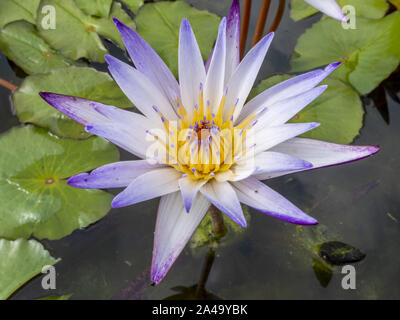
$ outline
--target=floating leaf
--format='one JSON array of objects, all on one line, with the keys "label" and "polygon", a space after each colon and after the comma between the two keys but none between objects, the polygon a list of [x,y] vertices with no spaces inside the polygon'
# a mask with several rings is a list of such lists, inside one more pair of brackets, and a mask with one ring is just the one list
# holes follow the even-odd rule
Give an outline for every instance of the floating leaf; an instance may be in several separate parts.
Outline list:
[{"label": "floating leaf", "polygon": [[0,137],[0,149],[2,153],[0,160],[0,230],[0,236],[8,239],[27,238],[33,235],[37,238],[59,239],[69,234],[76,229],[85,227],[103,217],[109,211],[112,195],[100,190],[77,189],[67,184],[66,178],[79,173],[91,170],[107,163],[118,161],[119,156],[117,148],[102,138],[94,137],[84,140],[61,139],[49,133],[43,129],[29,125],[21,128],[15,128]]},{"label": "floating leaf", "polygon": [[73,294],[69,294],[67,295],[57,296],[53,296],[42,298],[36,299],[39,300],[69,300],[72,295]]},{"label": "floating leaf", "polygon": [[334,265],[340,265],[357,262],[363,260],[366,255],[356,248],[344,243],[337,241],[330,241],[322,244],[319,249],[319,255],[325,260],[330,263]]},{"label": "floating leaf", "polygon": [[0,28],[10,22],[20,20],[25,20],[34,24],[35,24],[36,12],[40,2],[40,0],[23,0],[25,1],[17,0],[0,0]]},{"label": "floating leaf", "polygon": [[393,4],[397,9],[398,10],[400,10],[400,0],[389,0],[389,2]]},{"label": "floating leaf", "polygon": [[314,273],[322,287],[326,288],[330,282],[333,275],[333,272],[325,262],[319,258],[313,257],[313,267]]},{"label": "floating leaf", "polygon": [[60,260],[52,257],[47,250],[45,250],[41,244],[34,240],[17,239],[13,241],[2,239],[0,239],[0,299],[2,300],[6,299],[21,286],[36,275],[41,273],[43,267],[47,265],[53,265]]},{"label": "floating leaf", "polygon": [[[382,18],[385,14],[389,7],[386,0],[337,0],[338,4],[342,7],[349,5],[354,6],[357,17],[361,17],[373,19],[377,19]],[[290,15],[293,20],[296,21],[303,19],[312,15],[319,11],[302,0],[291,0],[291,6]]]},{"label": "floating leaf", "polygon": [[121,36],[112,21],[112,17],[116,17],[132,27],[134,26],[132,19],[124,12],[119,3],[113,2],[109,16],[105,17],[95,17],[85,14],[82,10],[78,8],[73,0],[42,0],[40,6],[41,8],[46,5],[50,5],[55,8],[56,16],[56,25],[55,29],[47,29],[43,27],[41,22],[45,15],[39,14],[37,20],[37,27],[39,31],[39,35],[45,39],[52,47],[58,50],[64,55],[72,59],[77,59],[85,57],[93,61],[104,62],[104,55],[108,53],[101,40],[99,34],[104,36],[114,41],[123,48]]},{"label": "floating leaf", "polygon": [[144,0],[121,0],[121,2],[125,4],[132,12],[136,14],[141,6],[144,4]]},{"label": "floating leaf", "polygon": [[400,12],[394,12],[383,19],[377,20],[372,20],[357,18],[357,29],[343,29],[340,23],[332,19],[327,19],[317,22],[300,37],[291,60],[292,70],[294,72],[307,70],[336,61],[345,62],[331,75],[351,85],[361,94],[366,94],[375,88],[396,69],[400,61],[400,52],[399,48],[400,38]]},{"label": "floating leaf", "polygon": [[217,35],[218,24],[220,19],[214,14],[196,9],[182,1],[171,2],[163,1],[162,2],[145,4],[140,10],[135,20],[139,34],[154,48],[175,75],[176,77],[178,73],[178,53],[179,31],[181,22],[183,18],[188,18],[193,29],[204,60],[207,58],[210,52]]},{"label": "floating leaf", "polygon": [[122,8],[120,3],[114,1],[110,14],[110,18],[92,18],[92,24],[96,26],[97,33],[115,42],[119,46],[124,49],[125,48],[122,39],[121,35],[115,25],[111,18],[114,17],[118,19],[133,29],[137,28],[134,22],[126,12]]},{"label": "floating leaf", "polygon": [[39,92],[44,91],[81,97],[124,108],[132,107],[132,105],[109,75],[91,68],[83,67],[66,67],[55,69],[46,74],[38,74],[27,77],[19,88],[14,92],[13,97],[14,107],[21,122],[33,123],[42,127],[48,128],[54,133],[62,137],[81,138],[89,136],[84,130],[84,127],[52,107],[48,104],[39,96]]},{"label": "floating leaf", "polygon": [[58,50],[64,55],[72,59],[77,59],[84,57],[94,61],[104,62],[104,55],[108,53],[96,31],[96,27],[90,23],[92,18],[78,8],[73,0],[42,0],[39,9],[45,6],[54,6],[56,14],[56,24],[55,29],[47,29],[43,27],[41,22],[45,18],[46,14],[39,12],[37,19],[37,27],[39,31],[39,35],[45,39],[52,47]]},{"label": "floating leaf", "polygon": [[90,15],[102,17],[108,17],[111,9],[111,6],[113,2],[113,0],[93,0],[87,1],[89,0],[75,0],[75,2],[80,9],[87,14]]},{"label": "floating leaf", "polygon": [[[328,85],[328,89],[320,96],[301,111],[289,121],[294,123],[305,122],[320,122],[320,126],[302,135],[302,137],[306,137],[344,144],[351,143],[362,127],[363,113],[362,103],[357,93],[350,87],[338,80],[334,79],[326,79],[322,84]],[[293,77],[288,75],[275,75],[263,81],[251,91],[249,99],[278,83]]]},{"label": "floating leaf", "polygon": [[44,73],[49,71],[53,68],[67,66],[75,62],[60,55],[47,44],[43,39],[38,36],[36,28],[32,24],[25,21],[17,21],[7,24],[4,28],[0,30],[0,48],[5,55],[23,69],[27,74],[38,73]]}]

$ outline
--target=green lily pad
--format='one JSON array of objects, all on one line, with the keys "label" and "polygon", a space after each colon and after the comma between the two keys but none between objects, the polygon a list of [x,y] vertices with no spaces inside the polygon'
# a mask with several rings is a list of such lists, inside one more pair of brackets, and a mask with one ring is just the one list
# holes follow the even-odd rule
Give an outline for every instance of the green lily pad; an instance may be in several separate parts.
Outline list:
[{"label": "green lily pad", "polygon": [[0,137],[0,149],[2,153],[0,160],[0,200],[2,204],[0,210],[0,237],[9,239],[28,238],[32,235],[38,238],[59,239],[69,234],[76,229],[85,227],[99,220],[109,211],[112,195],[103,191],[82,189],[72,187],[67,184],[67,178],[78,173],[88,171],[99,166],[119,160],[119,153],[116,147],[98,136],[83,140],[61,139],[40,128],[29,125],[21,128],[15,128]]},{"label": "green lily pad", "polygon": [[[362,126],[363,114],[364,113],[361,101],[357,93],[350,87],[338,80],[334,79],[327,79],[321,83],[329,86],[324,93],[307,106],[288,122],[298,123],[305,122],[320,122],[320,126],[302,135],[304,137],[345,144],[352,142],[359,133]],[[275,75],[263,81],[250,92],[249,100],[270,87],[278,83],[293,77],[289,75]]]},{"label": "green lily pad", "polygon": [[25,20],[34,24],[36,16],[36,12],[40,2],[40,0],[30,0],[26,1],[16,0],[0,0],[0,28],[10,22],[20,20]]},{"label": "green lily pad", "polygon": [[36,299],[39,300],[69,300],[72,295],[73,294],[69,294],[67,295],[57,296],[53,296]]},{"label": "green lily pad", "polygon": [[314,273],[315,275],[322,287],[326,288],[329,284],[332,278],[333,274],[333,272],[325,262],[319,258],[313,257],[312,259],[313,263],[313,267]]},{"label": "green lily pad", "polygon": [[67,67],[55,69],[46,74],[36,74],[27,77],[19,88],[14,92],[13,97],[14,107],[20,122],[31,123],[50,129],[54,133],[60,136],[74,138],[84,138],[90,136],[84,130],[83,126],[68,117],[55,109],[48,104],[39,96],[39,92],[44,91],[81,97],[124,108],[132,107],[131,103],[108,74],[86,67]]},{"label": "green lily pad", "polygon": [[121,7],[119,3],[113,2],[109,16],[105,17],[96,17],[85,14],[75,3],[73,0],[42,0],[39,9],[46,5],[50,5],[55,8],[56,16],[56,25],[55,29],[45,29],[42,25],[41,20],[45,18],[45,14],[39,13],[37,19],[37,27],[39,31],[39,35],[45,39],[52,47],[60,51],[63,55],[75,60],[84,57],[90,60],[98,62],[104,62],[104,55],[108,53],[101,40],[99,35],[105,36],[115,42],[123,48],[122,39],[112,21],[112,17],[117,17],[125,23],[133,27],[134,25],[133,21]]},{"label": "green lily pad", "polygon": [[393,4],[397,9],[398,10],[400,10],[400,0],[389,0],[389,2]]},{"label": "green lily pad", "polygon": [[178,73],[178,55],[179,33],[180,25],[183,18],[188,18],[193,29],[203,57],[206,60],[217,37],[218,26],[220,19],[214,14],[196,9],[182,1],[170,2],[164,1],[162,2],[145,4],[140,10],[138,14],[135,18],[138,33],[145,39],[160,56],[172,71],[176,77]]},{"label": "green lily pad", "polygon": [[74,61],[64,57],[51,48],[43,39],[38,36],[36,28],[32,24],[25,21],[16,21],[6,25],[3,29],[0,30],[0,48],[5,55],[23,69],[27,74],[40,73],[44,73],[49,71],[53,68],[67,66],[75,63]]},{"label": "green lily pad", "polygon": [[113,0],[89,0],[91,1],[85,0],[75,0],[75,2],[80,9],[87,14],[90,15],[102,17],[108,17],[109,13],[110,13],[111,7]]},{"label": "green lily pad", "polygon": [[364,259],[366,255],[358,249],[352,246],[342,242],[336,241],[329,241],[322,244],[319,249],[319,254],[322,258],[328,262],[333,265],[341,265],[345,264],[358,262]]},{"label": "green lily pad", "polygon": [[136,14],[140,8],[144,3],[144,0],[121,0],[121,2],[125,4],[132,12]]},{"label": "green lily pad", "polygon": [[[374,19],[378,19],[382,18],[385,14],[389,7],[389,6],[386,0],[337,0],[338,4],[342,7],[346,5],[354,6],[356,14],[359,17]],[[291,6],[290,15],[293,20],[296,21],[303,19],[312,15],[319,11],[302,0],[291,0]]]},{"label": "green lily pad", "polygon": [[2,300],[6,299],[26,282],[35,276],[41,273],[43,267],[47,265],[53,265],[61,259],[54,259],[46,249],[38,242],[34,240],[17,239],[13,241],[2,239],[0,239],[0,299]]},{"label": "green lily pad", "polygon": [[130,17],[122,8],[121,4],[115,1],[112,6],[109,18],[97,18],[93,17],[91,21],[92,21],[92,25],[96,26],[97,33],[106,38],[110,39],[120,47],[124,49],[125,47],[122,40],[122,37],[111,18],[115,17],[131,28],[135,29],[136,25]]},{"label": "green lily pad", "polygon": [[357,29],[343,29],[341,24],[332,19],[327,19],[317,22],[300,37],[291,60],[292,71],[295,72],[307,70],[336,61],[345,62],[336,70],[331,75],[353,86],[359,93],[364,94],[368,93],[374,89],[396,69],[400,61],[400,52],[398,44],[400,43],[400,12],[397,11],[382,19],[376,20],[357,18]]}]

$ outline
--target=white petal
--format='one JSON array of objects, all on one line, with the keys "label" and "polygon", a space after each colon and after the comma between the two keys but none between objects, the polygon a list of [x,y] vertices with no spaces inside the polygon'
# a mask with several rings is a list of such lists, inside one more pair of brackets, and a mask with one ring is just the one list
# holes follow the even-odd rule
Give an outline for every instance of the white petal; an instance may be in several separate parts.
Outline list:
[{"label": "white petal", "polygon": [[189,212],[193,202],[199,190],[207,181],[208,180],[195,180],[189,177],[187,177],[179,179],[179,185],[182,195],[186,211]]},{"label": "white petal", "polygon": [[303,159],[311,163],[314,166],[311,168],[293,171],[285,171],[273,173],[268,173],[257,175],[256,177],[262,180],[276,177],[295,172],[348,163],[354,161],[367,157],[379,151],[379,147],[373,146],[356,146],[336,144],[312,139],[302,138],[293,138],[278,145],[272,148],[271,151],[282,152],[298,158]]},{"label": "white petal", "polygon": [[151,279],[157,284],[163,279],[181,252],[204,217],[210,205],[209,201],[200,194],[198,194],[188,215],[185,209],[180,191],[170,194],[162,197],[160,201],[157,217],[154,242],[153,257],[151,272]]},{"label": "white petal", "polygon": [[270,33],[258,42],[246,55],[239,65],[229,81],[227,85],[228,91],[224,111],[224,119],[226,119],[229,113],[231,107],[236,106],[233,118],[236,119],[240,112],[252,88],[260,68],[264,60],[265,56],[273,38],[274,34]]},{"label": "white petal", "polygon": [[90,123],[85,126],[85,131],[104,138],[127,151],[141,158],[145,158],[149,147],[152,142],[147,140],[147,136],[146,129],[147,131],[152,124],[150,120],[139,114],[132,113],[131,120],[136,117],[137,121],[130,122],[132,126],[129,126],[123,123]]},{"label": "white petal", "polygon": [[68,179],[68,184],[74,187],[89,189],[100,189],[126,187],[138,176],[155,169],[163,167],[163,165],[154,164],[150,164],[145,160],[134,160],[132,161],[122,161],[108,164],[100,167],[94,170],[90,173],[83,173],[73,176]]},{"label": "white petal", "polygon": [[260,117],[257,124],[257,130],[261,130],[267,126],[275,126],[282,125],[293,117],[305,107],[323,93],[327,87],[326,85],[317,87],[298,95],[280,101],[267,108],[266,112],[263,113]]},{"label": "white petal", "polygon": [[158,55],[144,39],[134,30],[127,26],[114,17],[113,19],[121,35],[126,48],[137,70],[141,72],[157,86],[160,91],[164,94],[173,106],[175,106],[175,99],[180,97],[179,85],[172,73],[166,65]]},{"label": "white petal", "polygon": [[340,21],[346,22],[347,21],[340,7],[335,0],[303,0],[320,11],[331,17]]},{"label": "white petal", "polygon": [[266,107],[268,108],[277,102],[291,97],[296,96],[313,88],[317,85],[331,73],[342,63],[337,62],[329,65],[324,69],[320,69],[296,76],[280,83],[264,91],[248,102],[244,107],[238,119],[238,123],[251,114],[260,110]]},{"label": "white petal", "polygon": [[246,222],[240,203],[234,190],[231,185],[227,182],[219,182],[213,179],[201,187],[200,191],[212,204],[228,216],[234,221],[243,227],[246,227]]},{"label": "white petal", "polygon": [[131,182],[125,190],[120,193],[113,199],[112,204],[114,208],[127,206],[177,191],[179,189],[178,180],[182,174],[173,168],[163,168],[161,169],[156,169],[139,176]]},{"label": "white petal", "polygon": [[177,116],[172,106],[168,100],[150,80],[142,73],[125,63],[111,56],[106,55],[105,58],[109,66],[109,70],[121,89],[125,94],[142,113],[147,117],[153,119],[160,119],[160,116],[154,111],[153,106],[155,105],[166,118],[170,120],[176,120]]},{"label": "white petal", "polygon": [[220,23],[218,36],[210,64],[207,74],[204,89],[204,101],[205,105],[211,104],[210,105],[214,111],[218,109],[219,103],[222,97],[224,89],[225,64],[226,48],[226,20],[227,19],[223,18]]},{"label": "white petal", "polygon": [[274,217],[288,222],[297,224],[310,225],[318,223],[315,219],[306,214],[282,196],[261,182],[254,178],[251,177],[244,180],[232,183],[237,193],[239,200],[243,203],[263,213],[270,215]]},{"label": "white petal", "polygon": [[182,102],[184,106],[191,115],[196,104],[198,104],[199,96],[200,84],[204,84],[206,78],[206,74],[203,60],[196,39],[189,22],[187,19],[183,19],[181,25],[179,37],[179,55],[178,59],[179,71],[179,79],[181,92]]},{"label": "white petal", "polygon": [[255,139],[256,143],[254,150],[254,154],[265,151],[283,142],[296,136],[306,132],[320,125],[317,123],[290,123],[282,125],[273,127],[267,127],[260,131],[256,131],[255,135]]},{"label": "white petal", "polygon": [[225,79],[225,87],[229,81],[229,80],[235,71],[240,62],[240,50],[239,46],[240,26],[240,5],[239,0],[233,0],[227,19],[226,34],[226,56]]},{"label": "white petal", "polygon": [[111,107],[94,101],[82,98],[70,96],[48,92],[39,92],[40,95],[46,102],[59,111],[63,113],[72,119],[85,126],[88,123],[110,123],[110,120],[105,117],[97,112],[94,108],[94,106],[98,106]]}]

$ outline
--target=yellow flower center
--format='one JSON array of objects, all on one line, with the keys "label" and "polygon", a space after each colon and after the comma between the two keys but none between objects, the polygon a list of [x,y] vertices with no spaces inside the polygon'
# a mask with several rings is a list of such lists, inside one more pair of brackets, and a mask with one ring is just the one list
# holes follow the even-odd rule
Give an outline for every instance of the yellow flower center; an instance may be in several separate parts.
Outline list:
[{"label": "yellow flower center", "polygon": [[233,117],[238,100],[236,101],[235,105],[231,106],[230,111],[225,120],[223,115],[226,97],[226,91],[221,100],[218,109],[216,113],[212,112],[212,107],[208,101],[204,106],[202,85],[200,88],[198,103],[195,107],[193,114],[189,114],[179,99],[175,100],[179,121],[174,123],[166,119],[160,112],[156,106],[152,107],[159,115],[164,125],[165,132],[161,133],[155,133],[149,132],[162,146],[165,152],[165,156],[162,161],[167,164],[186,175],[194,179],[211,179],[218,173],[226,171],[238,160],[244,157],[247,151],[255,145],[252,139],[248,139],[248,132],[254,125],[261,112],[252,114],[238,125],[233,126],[234,118]]}]

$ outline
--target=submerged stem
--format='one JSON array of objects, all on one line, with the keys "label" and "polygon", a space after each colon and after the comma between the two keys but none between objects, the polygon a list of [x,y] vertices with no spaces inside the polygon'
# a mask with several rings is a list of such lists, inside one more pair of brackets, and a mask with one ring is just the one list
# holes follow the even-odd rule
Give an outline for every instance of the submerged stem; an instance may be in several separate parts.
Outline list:
[{"label": "submerged stem", "polygon": [[227,230],[224,223],[223,216],[220,210],[219,211],[216,207],[212,205],[209,210],[209,212],[212,224],[214,234],[217,239],[221,238],[225,235]]},{"label": "submerged stem", "polygon": [[209,276],[215,257],[215,249],[211,247],[210,247],[207,253],[206,260],[203,266],[200,279],[196,289],[195,295],[197,299],[204,297],[205,290],[205,286]]}]

